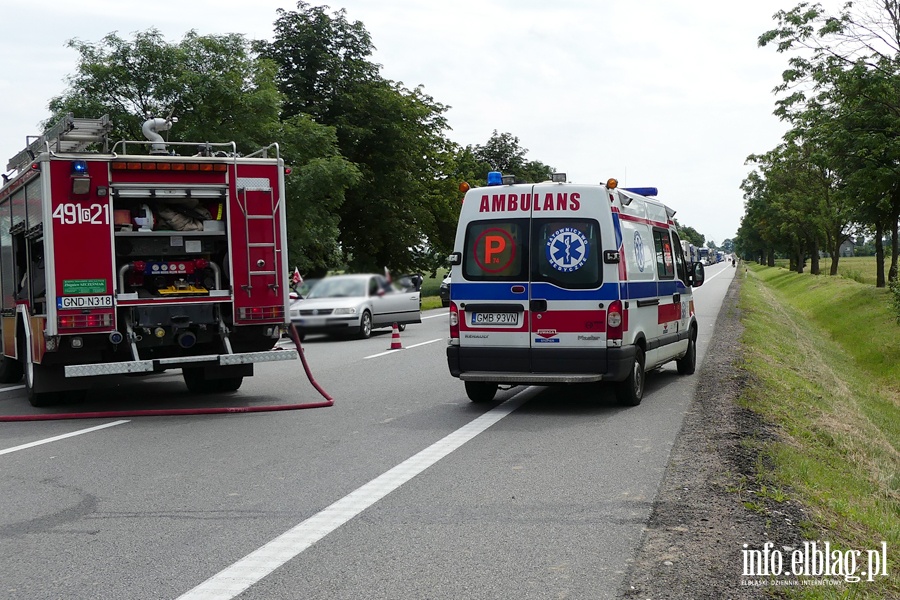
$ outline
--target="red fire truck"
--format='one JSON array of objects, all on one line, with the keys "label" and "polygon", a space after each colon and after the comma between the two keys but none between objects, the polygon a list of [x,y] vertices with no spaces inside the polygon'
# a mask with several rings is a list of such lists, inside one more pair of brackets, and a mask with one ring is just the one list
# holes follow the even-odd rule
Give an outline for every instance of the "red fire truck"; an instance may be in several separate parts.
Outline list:
[{"label": "red fire truck", "polygon": [[285,168],[276,143],[243,157],[233,143],[165,142],[159,132],[168,130],[177,119],[148,119],[143,126],[146,141],[120,141],[109,147],[110,118],[84,119],[68,115],[41,136],[27,138],[25,149],[9,161],[0,194],[0,314],[3,356],[0,360],[0,383],[18,382],[24,376],[31,404],[41,406],[84,393],[99,377],[156,373],[179,368],[191,392],[224,392],[238,389],[244,377],[253,374],[253,363],[297,359],[295,350],[272,350],[285,325],[289,302],[284,183]]}]

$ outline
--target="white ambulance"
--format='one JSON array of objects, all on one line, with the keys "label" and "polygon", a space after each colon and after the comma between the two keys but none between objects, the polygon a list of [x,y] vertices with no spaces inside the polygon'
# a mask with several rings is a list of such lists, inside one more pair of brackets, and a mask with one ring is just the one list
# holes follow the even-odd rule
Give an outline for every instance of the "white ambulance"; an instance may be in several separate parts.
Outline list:
[{"label": "white ambulance", "polygon": [[672,218],[675,212],[656,200],[656,188],[620,189],[612,178],[604,185],[567,184],[565,173],[554,174],[551,181],[535,184],[515,184],[512,178],[492,171],[486,187],[469,189],[464,197],[451,262],[449,368],[452,375],[464,381],[468,397],[475,402],[490,402],[500,385],[543,385],[614,381],[618,400],[633,407],[642,401],[645,372],[674,360],[679,373],[690,374],[695,371],[697,330],[691,287],[702,285],[704,278],[703,264],[686,262]]}]

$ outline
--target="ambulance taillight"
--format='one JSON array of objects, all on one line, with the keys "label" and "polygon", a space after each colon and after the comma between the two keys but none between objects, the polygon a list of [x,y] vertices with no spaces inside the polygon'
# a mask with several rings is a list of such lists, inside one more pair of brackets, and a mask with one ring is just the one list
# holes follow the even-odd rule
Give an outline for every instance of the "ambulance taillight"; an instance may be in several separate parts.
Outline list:
[{"label": "ambulance taillight", "polygon": [[607,313],[607,340],[621,340],[623,335],[623,308],[621,300],[614,300],[609,306]]},{"label": "ambulance taillight", "polygon": [[459,331],[459,318],[458,309],[455,303],[451,302],[450,305],[449,319],[450,327],[450,336],[451,340],[459,340],[460,335]]}]

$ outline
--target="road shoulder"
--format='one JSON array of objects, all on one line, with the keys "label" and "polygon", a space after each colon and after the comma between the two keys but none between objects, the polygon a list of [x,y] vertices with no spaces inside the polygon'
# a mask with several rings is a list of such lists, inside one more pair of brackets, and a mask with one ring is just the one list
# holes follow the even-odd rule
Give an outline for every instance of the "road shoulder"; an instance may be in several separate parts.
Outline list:
[{"label": "road shoulder", "polygon": [[[746,375],[739,369],[741,324],[739,307],[740,277],[736,277],[728,289],[703,366],[698,372],[697,390],[671,454],[669,463],[640,546],[627,572],[619,597],[629,599],[675,600],[772,597],[761,589],[742,585],[742,545],[759,549],[768,539],[780,545],[794,543],[801,537],[797,526],[804,517],[800,506],[786,502],[774,504],[755,494],[758,444],[776,434],[756,414],[739,406],[736,401],[746,384]],[[747,509],[745,502],[752,504],[756,510]]]}]

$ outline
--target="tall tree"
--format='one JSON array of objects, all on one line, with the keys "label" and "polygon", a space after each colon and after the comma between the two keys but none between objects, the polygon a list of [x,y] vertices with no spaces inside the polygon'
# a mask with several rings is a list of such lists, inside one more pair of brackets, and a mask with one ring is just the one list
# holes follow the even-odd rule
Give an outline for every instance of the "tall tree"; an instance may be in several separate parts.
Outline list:
[{"label": "tall tree", "polygon": [[279,87],[288,99],[283,108],[284,119],[307,113],[318,122],[335,128],[341,154],[356,165],[362,176],[346,194],[346,201],[337,209],[340,222],[340,247],[351,270],[381,270],[385,265],[394,270],[429,269],[431,256],[449,253],[454,237],[443,221],[455,219],[457,194],[454,183],[448,179],[447,167],[452,163],[453,150],[444,133],[447,128],[445,109],[419,87],[412,89],[380,77],[380,66],[369,61],[373,46],[369,35],[362,23],[349,21],[343,9],[329,14],[328,7],[314,7],[300,0],[295,11],[278,10],[273,42],[256,45],[262,55],[277,61]]},{"label": "tall tree", "polygon": [[111,32],[97,44],[73,39],[68,44],[79,52],[80,57],[76,72],[68,78],[68,90],[51,100],[52,122],[69,111],[80,117],[98,117],[108,113],[114,124],[114,136],[131,140],[141,140],[141,125],[147,116],[178,116],[180,120],[167,134],[171,141],[235,142],[239,153],[252,152],[275,141],[281,142],[282,155],[295,174],[286,180],[290,263],[303,267],[303,273],[322,273],[334,265],[340,252],[336,220],[332,212],[342,205],[346,188],[359,180],[359,173],[337,150],[335,131],[304,117],[279,121],[282,97],[275,82],[276,63],[254,56],[251,43],[238,34],[201,36],[189,31],[179,43],[169,43],[153,28],[126,40]]}]

